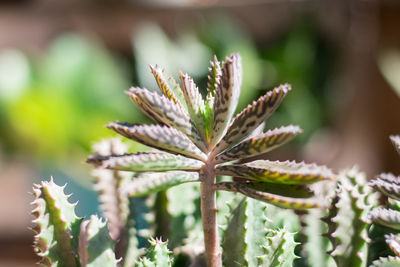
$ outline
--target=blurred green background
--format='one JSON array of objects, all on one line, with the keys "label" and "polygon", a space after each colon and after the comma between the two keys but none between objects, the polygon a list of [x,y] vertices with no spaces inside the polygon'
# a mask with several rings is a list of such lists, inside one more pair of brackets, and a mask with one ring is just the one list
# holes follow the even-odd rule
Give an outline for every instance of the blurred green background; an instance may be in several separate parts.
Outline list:
[{"label": "blurred green background", "polygon": [[[372,1],[357,1],[326,4],[309,1],[291,2],[251,1],[247,3],[238,1],[61,1],[57,4],[41,1],[20,0],[0,3],[0,169],[0,194],[1,200],[0,211],[5,219],[0,222],[0,259],[0,266],[29,266],[35,258],[30,253],[29,209],[27,192],[33,183],[53,176],[58,184],[69,183],[67,192],[74,192],[72,200],[80,201],[77,212],[81,216],[98,213],[96,196],[91,187],[90,167],[84,163],[92,144],[114,134],[103,126],[111,121],[150,122],[135,106],[123,92],[133,85],[158,90],[148,65],[157,63],[176,78],[179,70],[189,73],[204,92],[206,86],[209,61],[215,54],[220,60],[234,51],[242,55],[244,73],[241,97],[237,111],[280,83],[290,83],[293,89],[281,106],[267,122],[266,129],[289,124],[299,124],[305,132],[289,145],[271,154],[271,158],[315,161],[339,169],[357,164],[371,176],[381,171],[400,171],[387,137],[390,133],[400,133],[400,102],[392,88],[399,90],[400,60],[400,37],[398,33],[400,5],[390,1],[377,4]],[[26,258],[14,259],[21,251],[25,251]],[[144,149],[133,143],[133,150]]]}]

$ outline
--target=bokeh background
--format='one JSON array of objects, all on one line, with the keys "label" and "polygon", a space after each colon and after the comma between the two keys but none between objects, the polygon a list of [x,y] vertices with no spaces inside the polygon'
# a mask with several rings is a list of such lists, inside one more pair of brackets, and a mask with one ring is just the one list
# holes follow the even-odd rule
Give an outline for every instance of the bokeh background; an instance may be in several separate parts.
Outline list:
[{"label": "bokeh background", "polygon": [[90,167],[83,163],[93,143],[114,134],[103,126],[110,121],[149,122],[122,92],[134,85],[157,89],[147,64],[158,64],[165,67],[168,73],[176,75],[180,69],[192,75],[200,87],[205,88],[209,61],[215,54],[221,59],[236,51],[242,55],[244,71],[243,87],[238,110],[273,87],[285,82],[292,84],[293,89],[276,113],[266,123],[267,128],[289,124],[299,124],[304,130],[304,134],[288,145],[271,154],[270,158],[313,161],[330,166],[336,171],[356,164],[371,177],[382,171],[400,172],[400,162],[389,141],[388,135],[400,132],[400,3],[394,0],[378,1],[247,0],[58,0],[2,0],[0,7],[0,266],[33,266],[37,260],[32,251],[32,233],[28,228],[30,224],[31,185],[52,176],[58,184],[68,183],[67,192],[73,192],[72,200],[79,200],[78,215],[85,216],[98,212],[96,195],[91,188]]}]

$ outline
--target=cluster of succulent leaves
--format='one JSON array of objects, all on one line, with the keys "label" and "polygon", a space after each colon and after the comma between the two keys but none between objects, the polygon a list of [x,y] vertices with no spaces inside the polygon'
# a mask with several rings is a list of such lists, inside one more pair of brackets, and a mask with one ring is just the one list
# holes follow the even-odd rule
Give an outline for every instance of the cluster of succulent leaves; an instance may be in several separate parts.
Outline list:
[{"label": "cluster of succulent leaves", "polygon": [[[372,210],[369,214],[370,219],[376,224],[390,229],[393,233],[386,234],[384,237],[387,244],[394,254],[386,257],[381,257],[377,260],[373,262],[373,266],[400,266],[400,238],[397,233],[400,229],[400,208],[399,204],[400,196],[400,178],[390,173],[382,173],[370,182],[370,186],[388,198],[388,207],[378,207]],[[398,153],[400,153],[400,136],[391,136],[390,138]]]}]

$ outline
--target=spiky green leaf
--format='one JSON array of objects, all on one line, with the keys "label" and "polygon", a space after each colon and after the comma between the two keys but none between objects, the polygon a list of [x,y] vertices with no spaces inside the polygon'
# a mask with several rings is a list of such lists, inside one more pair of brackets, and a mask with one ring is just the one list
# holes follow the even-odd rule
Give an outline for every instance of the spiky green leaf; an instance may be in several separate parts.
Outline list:
[{"label": "spiky green leaf", "polygon": [[309,198],[314,196],[313,192],[308,185],[298,185],[270,183],[261,182],[253,181],[247,181],[242,183],[244,185],[255,190],[269,193],[288,197],[297,198]]},{"label": "spiky green leaf", "polygon": [[127,123],[117,123],[109,123],[107,127],[124,136],[133,140],[152,147],[176,154],[182,154],[195,159],[206,160],[206,156],[188,137],[178,130],[166,126],[154,125],[135,125]]},{"label": "spiky green leaf", "polygon": [[263,247],[267,243],[266,236],[267,233],[266,226],[267,219],[265,215],[266,204],[249,198],[244,198],[233,212],[230,219],[229,223],[224,235],[224,240],[222,245],[224,250],[224,262],[225,266],[258,266],[258,258],[264,254]]},{"label": "spiky green leaf", "polygon": [[172,265],[172,259],[170,258],[170,254],[173,254],[168,250],[167,246],[167,242],[163,242],[159,239],[155,239],[151,238],[150,240],[149,238],[150,247],[146,250],[146,254],[145,257],[140,259],[138,264],[135,266],[142,267],[171,267]]},{"label": "spiky green leaf", "polygon": [[278,161],[258,160],[252,162],[243,164],[223,165],[217,167],[217,175],[227,175],[260,181],[275,183],[292,184],[300,184],[311,183],[323,180],[334,180],[334,174],[327,167],[314,164],[297,163],[293,161],[288,161],[282,162]]},{"label": "spiky green leaf", "polygon": [[199,181],[199,174],[196,172],[170,171],[171,172],[159,173],[154,173],[148,172],[140,174],[127,184],[121,189],[123,193],[131,197],[135,197],[140,196],[147,195],[158,192],[183,183],[191,182],[195,182]]},{"label": "spiky green leaf", "polygon": [[284,84],[268,92],[250,105],[237,115],[233,121],[229,126],[226,134],[221,141],[217,144],[215,149],[215,153],[219,153],[232,146],[247,136],[271,115],[281,103],[283,99],[286,95],[291,89],[290,85]]},{"label": "spiky green leaf", "polygon": [[370,219],[375,223],[397,230],[400,230],[400,212],[395,210],[383,208],[379,207],[371,211],[369,214]]},{"label": "spiky green leaf", "polygon": [[256,190],[252,188],[248,187],[244,184],[239,182],[222,182],[215,184],[215,190],[221,190],[240,193],[248,197],[256,199],[260,201],[266,202],[284,208],[289,208],[301,210],[312,208],[320,208],[325,207],[327,203],[325,203],[322,199],[310,198],[296,198],[277,195],[266,192]]},{"label": "spiky green leaf", "polygon": [[132,87],[127,93],[129,97],[133,100],[142,111],[158,123],[165,124],[179,130],[190,138],[201,150],[205,151],[205,145],[200,137],[193,121],[185,109],[175,103],[164,96],[160,95],[156,92],[152,92],[146,89],[136,87]]},{"label": "spiky green leaf", "polygon": [[216,89],[215,90],[214,107],[213,105],[214,114],[213,133],[210,141],[211,147],[214,147],[219,141],[226,131],[227,126],[230,121],[235,110],[239,99],[242,79],[242,72],[241,59],[239,54],[235,54],[223,61],[221,70],[222,74],[220,80]]},{"label": "spiky green leaf", "polygon": [[259,262],[257,266],[264,267],[290,267],[294,265],[293,261],[299,257],[295,255],[295,248],[298,244],[294,239],[295,233],[291,233],[286,229],[273,230],[269,229],[268,231],[267,238],[268,242],[263,246],[264,250],[264,254],[260,257],[258,259]]},{"label": "spiky green leaf", "polygon": [[149,153],[142,153],[118,155],[112,155],[106,156],[94,155],[88,158],[87,162],[90,163],[99,168],[127,171],[134,171],[138,172],[147,171],[158,171],[181,170],[198,170],[205,164],[202,162],[194,159],[186,158],[182,156],[163,152],[151,152]]},{"label": "spiky green leaf", "polygon": [[34,240],[34,248],[38,256],[42,257],[41,263],[45,266],[64,266],[69,267],[78,266],[78,260],[76,256],[78,247],[78,240],[80,225],[82,220],[75,215],[75,208],[76,204],[69,203],[68,196],[64,192],[64,187],[57,186],[52,179],[49,182],[45,181],[33,188],[35,198],[32,204],[34,207],[32,213],[34,217],[33,222],[36,226],[32,229],[36,234]]},{"label": "spiky green leaf", "polygon": [[106,223],[101,221],[96,215],[92,215],[89,220],[84,221],[81,225],[81,229],[79,239],[79,256],[80,262],[82,267],[92,267],[101,266],[108,267],[117,266],[118,262],[113,251],[115,243],[111,240]]},{"label": "spiky green leaf", "polygon": [[400,265],[400,257],[397,257],[390,256],[386,257],[381,257],[377,260],[376,260],[372,263],[371,267],[399,267]]},{"label": "spiky green leaf", "polygon": [[291,126],[282,127],[267,131],[266,133],[253,137],[247,139],[230,149],[224,152],[216,157],[216,164],[220,163],[237,160],[244,159],[250,157],[256,156],[270,151],[288,142],[294,138],[294,137],[302,132],[298,126],[289,125]]}]

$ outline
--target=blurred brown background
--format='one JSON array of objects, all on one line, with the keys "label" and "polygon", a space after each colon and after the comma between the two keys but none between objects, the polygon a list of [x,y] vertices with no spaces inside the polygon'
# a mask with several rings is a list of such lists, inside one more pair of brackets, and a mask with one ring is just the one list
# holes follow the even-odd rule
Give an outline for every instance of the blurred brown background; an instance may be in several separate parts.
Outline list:
[{"label": "blurred brown background", "polygon": [[204,85],[208,61],[214,53],[221,58],[234,51],[240,51],[244,62],[244,79],[241,106],[282,82],[293,84],[293,93],[266,125],[270,127],[290,123],[302,125],[305,135],[287,148],[283,148],[270,156],[278,158],[296,158],[328,165],[336,171],[356,164],[371,177],[382,171],[400,173],[400,161],[387,136],[400,132],[400,3],[396,1],[345,1],[209,0],[119,0],[83,1],[16,0],[0,2],[0,266],[32,266],[37,260],[32,251],[32,232],[27,229],[30,223],[31,184],[53,175],[58,184],[69,182],[68,192],[74,192],[73,200],[80,200],[78,213],[82,216],[97,212],[97,201],[90,184],[90,168],[82,163],[89,152],[92,143],[112,134],[102,127],[111,120],[145,121],[122,92],[133,84],[155,88],[155,83],[150,82],[147,64],[161,64],[173,75],[179,68],[193,75],[200,85]]}]

